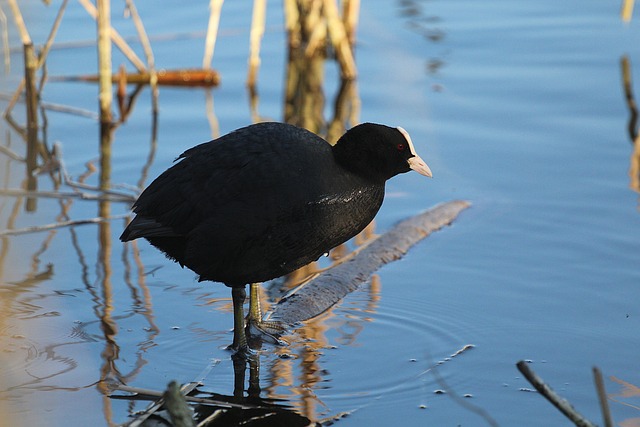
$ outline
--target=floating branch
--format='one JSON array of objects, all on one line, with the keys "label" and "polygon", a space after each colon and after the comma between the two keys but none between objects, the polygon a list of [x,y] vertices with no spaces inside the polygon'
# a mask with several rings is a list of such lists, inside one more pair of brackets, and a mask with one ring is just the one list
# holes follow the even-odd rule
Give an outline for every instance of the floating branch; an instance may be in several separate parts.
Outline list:
[{"label": "floating branch", "polygon": [[[167,70],[162,69],[157,71],[157,85],[174,86],[210,87],[219,85],[220,81],[220,76],[218,72],[214,70],[195,69]],[[111,80],[115,83],[119,82],[121,78],[125,79],[125,83],[130,84],[150,84],[153,74],[145,72],[146,73],[126,73],[123,78],[121,74],[114,74]],[[99,78],[97,75],[85,75],[83,76],[59,77],[50,78],[50,80],[63,81],[67,81],[98,82]]]},{"label": "floating branch", "polygon": [[414,245],[432,233],[451,223],[461,211],[469,207],[470,203],[466,201],[451,201],[437,206],[423,213],[403,221],[384,234],[372,241],[345,262],[327,270],[281,299],[273,308],[272,312],[266,317],[270,320],[277,320],[288,324],[292,324],[312,318],[327,310],[349,293],[357,289],[360,284],[368,280],[371,275],[383,265],[401,258]]}]

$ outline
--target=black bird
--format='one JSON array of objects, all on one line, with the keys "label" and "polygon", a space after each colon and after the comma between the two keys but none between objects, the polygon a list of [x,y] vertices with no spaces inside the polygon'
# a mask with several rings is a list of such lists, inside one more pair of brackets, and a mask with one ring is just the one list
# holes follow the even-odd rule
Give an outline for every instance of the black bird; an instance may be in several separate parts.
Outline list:
[{"label": "black bird", "polygon": [[[431,170],[416,153],[410,137],[404,129],[369,123],[358,125],[346,132],[334,146],[311,132],[291,125],[271,122],[251,125],[187,150],[176,159],[177,163],[164,172],[145,189],[133,206],[135,217],[119,238],[124,242],[143,237],[169,257],[198,274],[200,280],[219,281],[232,288],[234,312],[234,336],[232,349],[243,352],[247,350],[244,322],[243,305],[246,296],[245,285],[269,280],[289,273],[313,261],[363,230],[373,219],[383,202],[386,180],[412,169],[430,178]],[[256,301],[252,298],[250,320],[260,323],[260,319],[251,319]]]}]

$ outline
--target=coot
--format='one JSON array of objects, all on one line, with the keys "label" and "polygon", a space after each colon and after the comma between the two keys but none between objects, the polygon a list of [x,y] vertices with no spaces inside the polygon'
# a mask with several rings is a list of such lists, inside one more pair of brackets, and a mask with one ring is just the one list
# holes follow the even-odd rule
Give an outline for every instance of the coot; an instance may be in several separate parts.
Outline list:
[{"label": "coot", "polygon": [[200,280],[219,281],[232,288],[234,312],[234,336],[232,348],[244,352],[247,348],[244,326],[243,304],[246,297],[245,285],[268,280],[287,274],[313,261],[363,230],[372,220],[382,204],[386,179],[412,169],[430,178],[431,170],[416,153],[409,134],[403,129],[370,123],[358,125],[346,132],[334,146],[309,131],[287,124],[270,122],[251,125],[187,150],[176,159],[177,163],[164,172],[145,189],[133,206],[135,216],[119,238],[123,242],[143,237],[169,257],[198,274]]}]

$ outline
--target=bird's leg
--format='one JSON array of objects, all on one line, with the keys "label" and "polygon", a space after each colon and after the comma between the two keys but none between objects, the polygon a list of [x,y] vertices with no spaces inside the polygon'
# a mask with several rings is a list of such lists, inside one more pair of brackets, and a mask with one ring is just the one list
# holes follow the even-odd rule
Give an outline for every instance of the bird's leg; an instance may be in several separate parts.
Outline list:
[{"label": "bird's leg", "polygon": [[246,293],[245,286],[240,287],[232,287],[232,295],[234,318],[234,336],[231,348],[238,353],[245,352],[248,348],[245,331],[244,316],[244,302],[246,298]]},{"label": "bird's leg", "polygon": [[248,317],[249,321],[253,321],[258,322],[262,320],[262,316],[260,298],[260,292],[258,283],[252,283],[249,285],[250,289],[249,315]]},{"label": "bird's leg", "polygon": [[250,286],[250,303],[248,319],[248,326],[252,333],[261,335],[264,339],[266,337],[268,341],[275,343],[284,343],[277,337],[286,331],[286,327],[283,323],[275,321],[263,321],[261,311],[259,283],[252,283]]}]

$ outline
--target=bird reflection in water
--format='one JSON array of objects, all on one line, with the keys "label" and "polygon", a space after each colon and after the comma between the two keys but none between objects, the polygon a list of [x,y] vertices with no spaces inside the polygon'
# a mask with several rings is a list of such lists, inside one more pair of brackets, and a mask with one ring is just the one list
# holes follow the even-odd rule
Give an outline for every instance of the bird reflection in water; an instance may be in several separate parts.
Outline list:
[{"label": "bird reflection in water", "polygon": [[[268,345],[257,339],[252,340],[250,344],[254,352],[250,357],[233,357],[233,395],[226,395],[208,390],[206,384],[193,390],[188,396],[196,398],[207,399],[218,403],[194,403],[194,419],[203,426],[215,426],[238,425],[258,426],[262,425],[295,426],[322,425],[343,415],[330,414],[330,409],[325,407],[317,411],[318,404],[324,406],[315,393],[319,385],[327,383],[326,372],[322,365],[323,352],[333,347],[326,335],[327,330],[340,331],[340,337],[334,340],[342,345],[352,345],[377,308],[381,285],[378,277],[374,276],[367,286],[367,293],[348,308],[349,315],[342,314],[340,309],[331,309],[317,317],[306,321],[292,332],[296,338],[290,337],[291,345]],[[323,267],[315,262],[290,274],[283,281],[273,281],[262,297],[283,292],[309,279],[330,266]],[[159,411],[147,419],[141,426],[153,426],[166,425],[169,416],[167,412]],[[351,253],[346,244],[333,250],[329,257],[332,266],[338,263]],[[373,236],[373,223],[354,240],[356,246],[364,244]],[[110,396],[117,399],[138,400],[146,398],[140,395],[116,395]],[[266,359],[267,365],[260,366]]]}]

